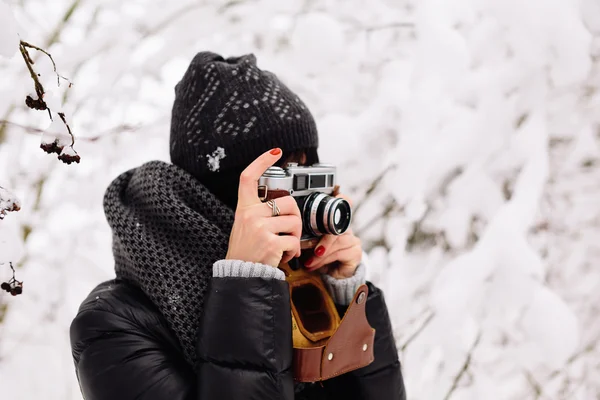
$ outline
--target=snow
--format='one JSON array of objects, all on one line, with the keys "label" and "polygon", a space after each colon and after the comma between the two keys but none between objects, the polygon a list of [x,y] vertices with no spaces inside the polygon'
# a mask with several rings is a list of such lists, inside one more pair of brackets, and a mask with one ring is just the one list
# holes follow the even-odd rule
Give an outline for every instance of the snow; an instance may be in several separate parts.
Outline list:
[{"label": "snow", "polygon": [[63,122],[58,115],[54,115],[53,120],[48,127],[44,132],[41,139],[41,144],[51,144],[56,142],[59,147],[63,147],[71,145],[72,139],[68,131],[66,126]]},{"label": "snow", "polygon": [[[52,90],[48,90],[45,94],[43,99],[44,101],[47,105],[47,107],[51,109],[54,113],[63,112],[62,106],[62,102],[58,95],[53,91]],[[37,98],[37,96],[32,96],[33,98]]]},{"label": "snow", "polygon": [[[331,2],[241,2],[223,8],[207,3],[197,7],[146,0],[143,6],[109,1],[100,9],[83,1],[66,23],[62,21],[68,1],[11,3],[23,39],[41,46],[58,25],[63,31],[50,49],[60,73],[75,82],[70,90],[64,80],[59,88],[50,61],[32,50],[53,112],[64,109],[83,163],[66,165],[41,151],[38,145],[57,142],[69,153],[72,139],[58,115],[50,124],[47,112],[26,109],[21,103],[34,86],[20,58],[0,59],[0,116],[30,129],[8,126],[0,134],[0,185],[19,195],[22,210],[9,213],[0,223],[0,261],[18,264],[17,278],[27,283],[23,297],[0,296],[0,372],[4,397],[18,399],[81,399],[70,354],[67,329],[80,303],[92,287],[114,275],[110,233],[101,205],[105,188],[119,173],[153,159],[169,160],[168,135],[174,88],[196,51],[208,49],[228,56],[254,52],[261,67],[275,72],[306,102],[318,122],[321,160],[337,164],[342,191],[356,204],[353,226],[368,254],[368,277],[385,291],[410,399],[587,400],[600,396],[600,324],[596,307],[600,302],[600,112],[600,6],[597,0],[456,0],[387,0]],[[0,56],[11,56],[17,49],[16,23],[6,3],[0,1]],[[209,169],[218,171],[226,152],[220,147],[205,156]],[[472,361],[455,389],[451,388],[467,357]],[[0,280],[10,272],[0,264]]]},{"label": "snow", "polygon": [[17,28],[17,24],[12,11],[8,4],[6,4],[4,0],[0,0],[0,57],[12,58],[17,51],[19,44],[19,40]]},{"label": "snow", "polygon": [[60,155],[65,156],[76,156],[77,154],[71,146],[65,146],[62,150],[60,154]]},{"label": "snow", "polygon": [[206,156],[207,158],[208,166],[210,170],[214,172],[219,170],[220,168],[220,160],[221,160],[226,157],[224,149],[221,147],[217,147],[217,149],[211,154]]},{"label": "snow", "polygon": [[0,187],[0,219],[3,219],[7,212],[18,211],[21,207],[21,203],[19,199],[12,193],[6,188]]}]

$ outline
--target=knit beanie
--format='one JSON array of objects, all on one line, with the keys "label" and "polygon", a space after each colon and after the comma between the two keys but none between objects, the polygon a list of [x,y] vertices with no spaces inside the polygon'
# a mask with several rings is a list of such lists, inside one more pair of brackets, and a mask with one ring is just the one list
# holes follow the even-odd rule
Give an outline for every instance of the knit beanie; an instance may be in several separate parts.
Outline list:
[{"label": "knit beanie", "polygon": [[238,171],[243,169],[262,153],[272,148],[279,147],[285,152],[318,148],[317,128],[313,117],[304,102],[271,72],[259,69],[254,54],[224,59],[221,55],[209,52],[201,52],[195,56],[181,80],[175,87],[175,99],[172,112],[170,139],[171,162],[200,179],[215,172]]}]

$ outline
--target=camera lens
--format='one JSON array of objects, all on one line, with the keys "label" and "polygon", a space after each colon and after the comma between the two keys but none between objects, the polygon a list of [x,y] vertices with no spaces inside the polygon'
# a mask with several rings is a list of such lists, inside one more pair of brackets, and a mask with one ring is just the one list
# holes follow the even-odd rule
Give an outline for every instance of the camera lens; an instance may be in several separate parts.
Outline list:
[{"label": "camera lens", "polygon": [[326,234],[340,235],[346,232],[350,225],[352,215],[349,203],[345,199],[337,198],[318,192],[314,192],[307,197],[304,203],[302,215],[303,225],[308,232],[315,236],[320,236]]}]

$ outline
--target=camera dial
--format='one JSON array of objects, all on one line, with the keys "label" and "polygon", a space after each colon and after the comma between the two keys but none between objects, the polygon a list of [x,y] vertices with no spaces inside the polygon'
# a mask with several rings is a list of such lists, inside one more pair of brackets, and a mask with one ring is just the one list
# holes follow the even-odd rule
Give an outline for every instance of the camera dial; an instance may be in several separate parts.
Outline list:
[{"label": "camera dial", "polygon": [[285,170],[279,167],[273,166],[267,169],[263,175],[263,176],[268,177],[279,177],[283,178],[287,176]]}]

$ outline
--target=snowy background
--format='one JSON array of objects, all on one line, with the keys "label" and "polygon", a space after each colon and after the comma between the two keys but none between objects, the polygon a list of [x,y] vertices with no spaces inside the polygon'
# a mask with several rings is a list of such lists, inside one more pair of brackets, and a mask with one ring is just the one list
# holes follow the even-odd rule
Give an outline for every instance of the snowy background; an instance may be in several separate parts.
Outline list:
[{"label": "snowy background", "polygon": [[[22,297],[0,292],[0,384],[3,399],[80,399],[68,342],[68,328],[81,300],[94,285],[113,276],[110,234],[101,206],[104,189],[118,173],[152,159],[168,160],[168,137],[173,88],[196,52],[209,49],[229,56],[255,52],[260,67],[274,71],[306,100],[317,118],[321,136],[321,159],[338,164],[343,188],[356,202],[355,226],[370,254],[370,278],[384,289],[392,315],[410,399],[600,399],[600,0],[302,0],[215,0],[193,1],[141,0],[0,0],[0,121],[0,146],[0,182],[2,198],[17,196],[22,208],[0,220],[0,262],[13,262],[25,287]],[[75,83],[58,82],[47,56],[29,49],[52,111],[63,111],[76,138],[74,147],[82,163],[67,165],[38,148],[43,136],[70,140],[59,120],[51,125],[47,112],[27,109],[23,100],[35,90],[19,48],[19,38],[51,52],[59,73]],[[0,281],[10,279],[8,264],[0,265]]]}]

